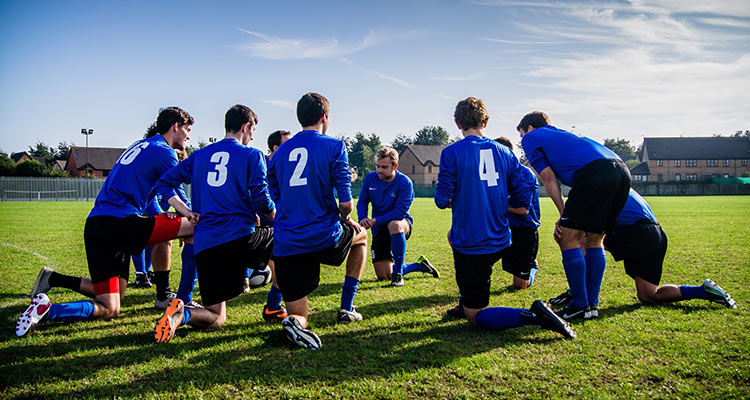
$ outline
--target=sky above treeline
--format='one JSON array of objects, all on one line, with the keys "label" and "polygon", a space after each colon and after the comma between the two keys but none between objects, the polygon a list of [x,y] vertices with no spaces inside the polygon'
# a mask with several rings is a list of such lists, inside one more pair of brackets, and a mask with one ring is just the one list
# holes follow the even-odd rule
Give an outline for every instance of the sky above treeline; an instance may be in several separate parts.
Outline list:
[{"label": "sky above treeline", "polygon": [[485,135],[520,140],[514,128],[525,113],[539,109],[549,114],[553,125],[602,142],[606,138],[626,138],[636,146],[644,137],[731,135],[750,126],[750,0],[700,2],[673,0],[585,1],[426,0],[422,1],[290,1],[268,2],[238,1],[8,1],[0,3],[0,151],[12,152],[25,150],[39,140],[55,147],[61,141],[83,145],[82,128],[95,130],[88,143],[93,147],[125,147],[141,136],[163,106],[178,105],[196,117],[191,144],[223,136],[223,115],[232,104],[247,104],[258,114],[260,122],[251,145],[265,151],[267,135],[277,129],[299,131],[294,108],[299,97],[310,90],[321,93],[331,101],[331,136],[375,133],[387,144],[398,134],[412,135],[424,125],[441,125],[454,136],[460,135],[451,117],[457,102],[471,95],[485,100],[491,116]]}]

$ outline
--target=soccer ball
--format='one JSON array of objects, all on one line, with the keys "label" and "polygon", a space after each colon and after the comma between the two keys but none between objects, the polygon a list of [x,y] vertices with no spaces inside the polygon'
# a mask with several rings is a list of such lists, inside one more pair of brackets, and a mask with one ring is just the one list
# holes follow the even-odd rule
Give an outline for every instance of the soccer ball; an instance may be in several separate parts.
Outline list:
[{"label": "soccer ball", "polygon": [[268,284],[272,279],[272,271],[267,265],[264,269],[260,270],[252,270],[249,279],[249,288],[254,289],[259,288]]}]

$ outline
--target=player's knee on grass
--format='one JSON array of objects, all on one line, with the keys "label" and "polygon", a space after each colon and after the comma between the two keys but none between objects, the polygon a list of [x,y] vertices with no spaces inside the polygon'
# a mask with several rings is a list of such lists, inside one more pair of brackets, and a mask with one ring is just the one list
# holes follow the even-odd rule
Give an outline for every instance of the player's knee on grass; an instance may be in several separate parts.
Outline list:
[{"label": "player's knee on grass", "polygon": [[529,280],[525,280],[514,276],[513,279],[513,285],[515,289],[520,290],[525,289],[529,287]]},{"label": "player's knee on grass", "polygon": [[635,279],[637,294],[639,301],[644,304],[654,304],[659,303],[659,300],[657,294],[658,287],[655,285],[641,278],[637,277]]},{"label": "player's knee on grass", "polygon": [[376,276],[378,280],[391,280],[391,274],[393,265],[390,260],[385,260],[381,261],[372,262],[375,270]]}]

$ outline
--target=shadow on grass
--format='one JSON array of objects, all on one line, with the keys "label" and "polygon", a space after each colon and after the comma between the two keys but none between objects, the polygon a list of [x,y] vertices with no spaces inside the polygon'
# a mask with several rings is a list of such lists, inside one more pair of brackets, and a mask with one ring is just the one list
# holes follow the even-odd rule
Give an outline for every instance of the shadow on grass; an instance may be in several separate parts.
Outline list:
[{"label": "shadow on grass", "polygon": [[[0,384],[22,390],[38,386],[38,375],[42,370],[59,380],[72,382],[94,380],[84,388],[70,391],[47,392],[43,395],[86,396],[156,396],[162,393],[180,393],[187,387],[210,389],[217,385],[252,385],[255,381],[267,385],[288,385],[296,383],[332,385],[380,377],[386,380],[405,371],[443,367],[457,360],[504,346],[531,343],[541,345],[559,342],[562,338],[552,332],[540,335],[537,328],[531,327],[495,332],[470,328],[466,322],[443,322],[437,316],[427,320],[399,319],[399,313],[414,312],[450,304],[452,296],[432,295],[367,305],[360,308],[366,318],[374,321],[345,325],[335,325],[333,314],[326,310],[311,315],[311,328],[319,333],[324,347],[319,351],[307,351],[296,348],[286,340],[280,325],[270,325],[260,321],[233,323],[211,332],[182,327],[172,342],[160,345],[152,344],[152,332],[122,333],[119,329],[103,338],[81,338],[67,339],[66,330],[52,329],[56,335],[50,340],[29,342],[21,339],[11,346],[0,349]],[[125,384],[94,378],[106,371],[148,364],[159,357],[170,361],[160,362],[166,369],[138,374]],[[115,323],[101,321],[87,324],[112,328]],[[384,326],[378,319],[392,317],[398,322]],[[44,335],[44,327],[33,334]]]}]

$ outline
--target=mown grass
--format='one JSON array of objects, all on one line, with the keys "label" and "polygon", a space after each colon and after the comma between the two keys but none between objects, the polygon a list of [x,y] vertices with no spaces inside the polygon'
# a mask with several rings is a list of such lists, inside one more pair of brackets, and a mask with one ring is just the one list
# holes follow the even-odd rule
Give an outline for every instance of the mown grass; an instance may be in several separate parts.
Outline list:
[{"label": "mown grass", "polygon": [[[750,267],[750,197],[657,197],[648,199],[670,238],[662,283],[697,285],[710,276],[734,295],[740,309],[732,310],[700,300],[655,307],[639,306],[632,281],[610,257],[602,291],[600,319],[574,324],[579,338],[570,342],[553,333],[531,327],[499,332],[471,329],[465,322],[444,319],[443,312],[457,300],[451,253],[444,236],[450,225],[450,212],[436,209],[430,199],[417,199],[412,209],[416,227],[408,245],[408,261],[425,254],[441,269],[441,280],[418,274],[409,275],[404,288],[386,288],[384,282],[377,282],[369,261],[355,302],[366,318],[361,324],[335,325],[343,267],[323,267],[320,287],[311,297],[311,326],[325,343],[321,352],[304,351],[289,346],[278,325],[264,323],[261,316],[265,287],[228,302],[228,322],[218,330],[179,329],[178,336],[165,346],[152,344],[152,328],[161,313],[152,309],[154,291],[129,289],[119,319],[68,324],[47,323],[21,340],[14,336],[15,320],[28,304],[28,290],[39,269],[46,264],[66,274],[87,275],[82,231],[91,203],[0,203],[0,327],[0,387],[1,398],[49,397],[312,398],[602,398],[747,398],[750,394],[750,314],[748,310]],[[537,283],[528,291],[511,290],[511,277],[497,265],[493,276],[491,306],[528,307],[534,299],[556,296],[566,285],[558,251],[550,236],[556,213],[549,199],[542,199],[543,214]],[[54,303],[81,299],[81,295],[62,289],[53,289],[49,294]],[[176,287],[180,270],[179,248],[174,245],[172,283]]]}]

